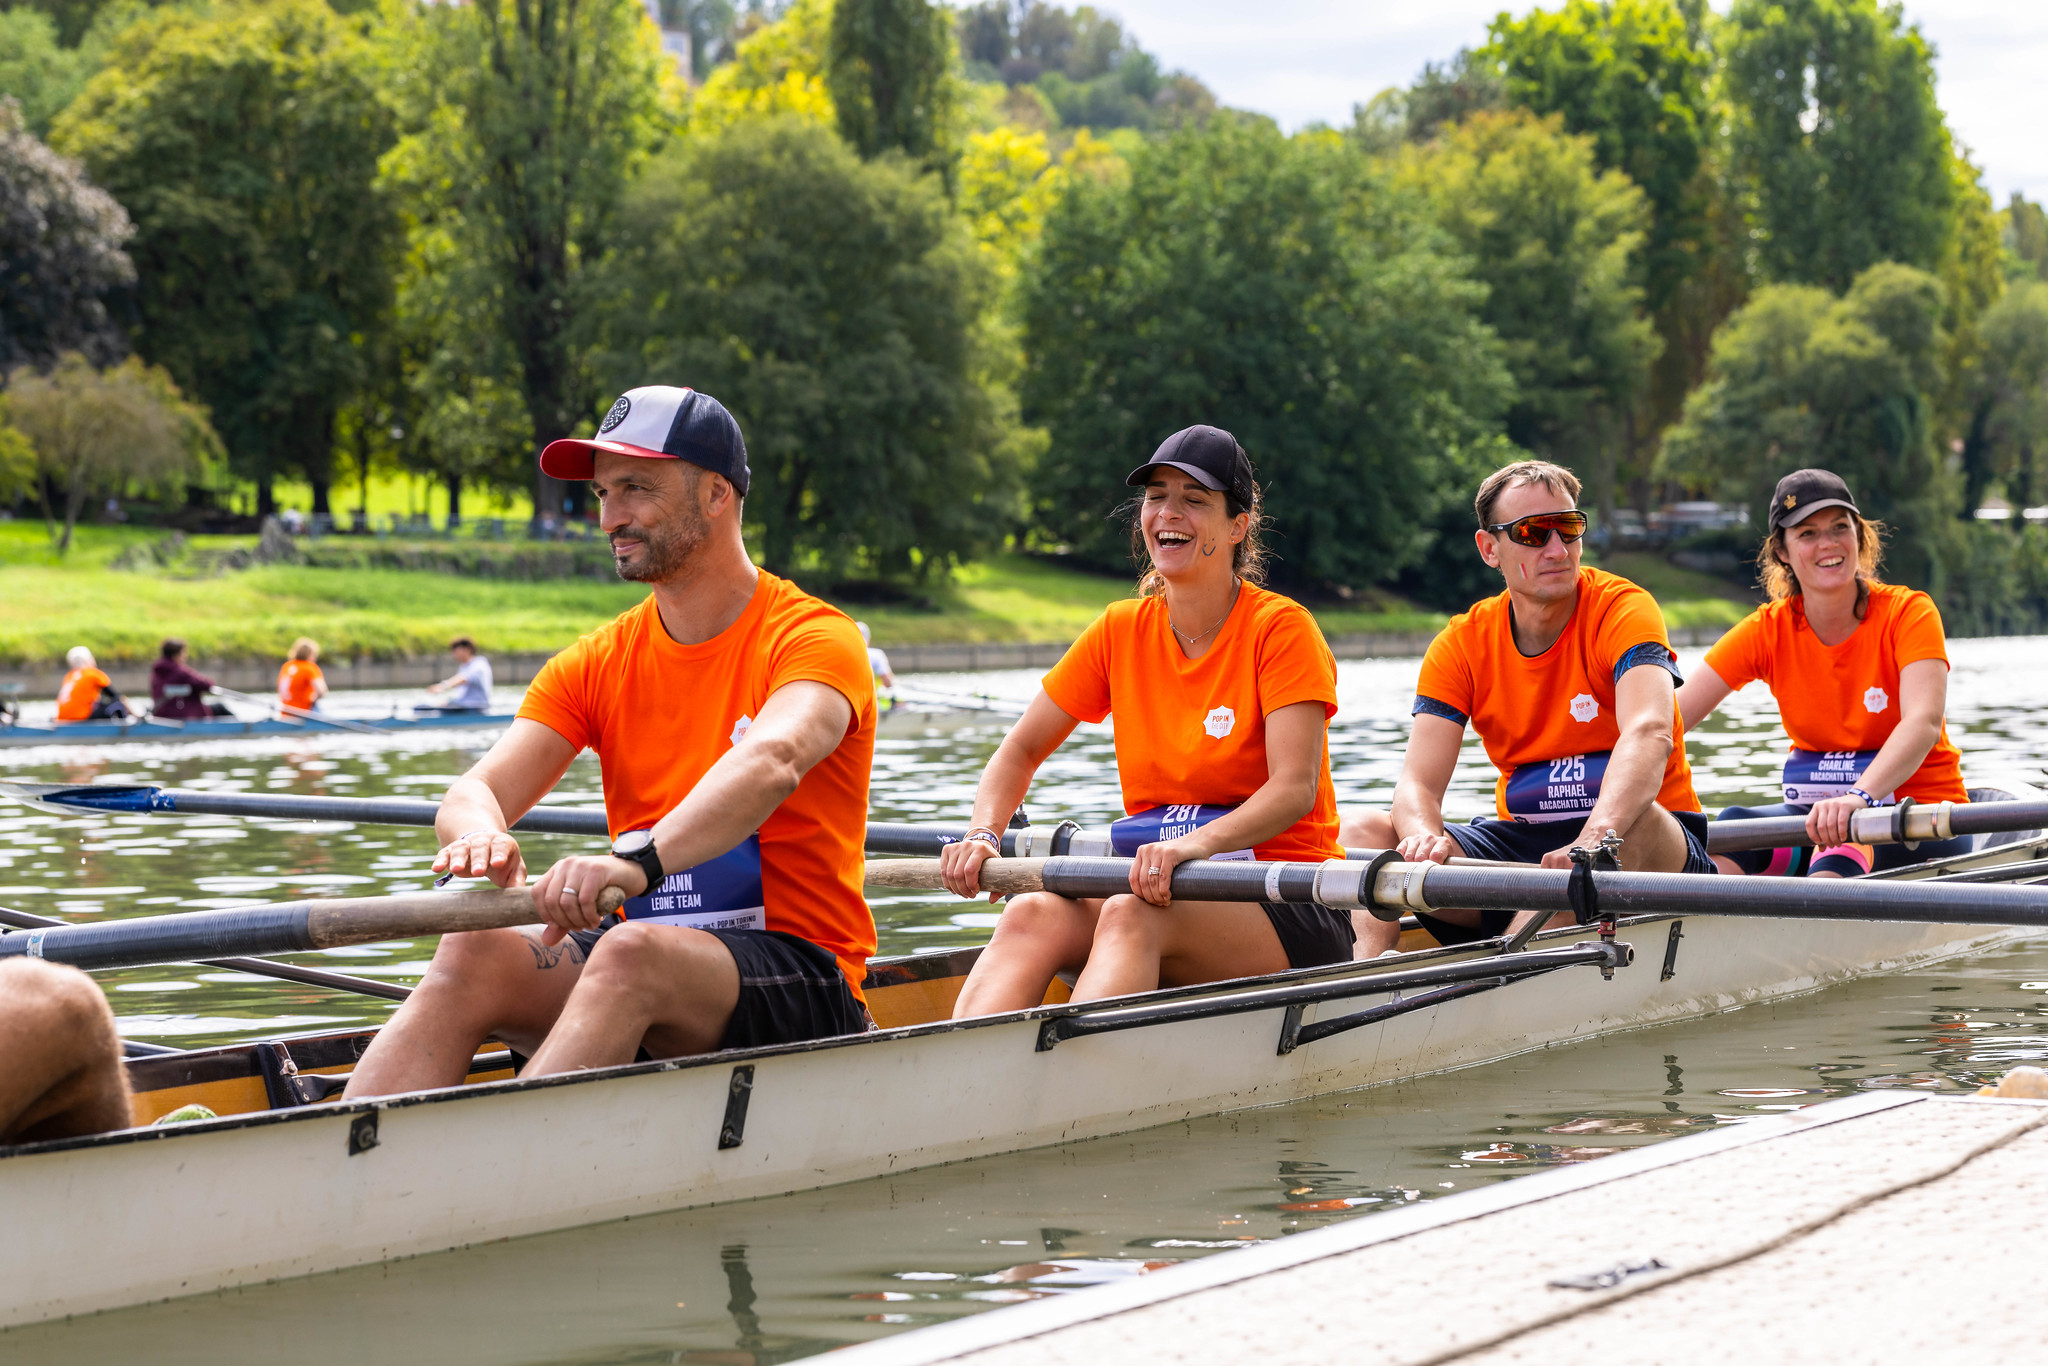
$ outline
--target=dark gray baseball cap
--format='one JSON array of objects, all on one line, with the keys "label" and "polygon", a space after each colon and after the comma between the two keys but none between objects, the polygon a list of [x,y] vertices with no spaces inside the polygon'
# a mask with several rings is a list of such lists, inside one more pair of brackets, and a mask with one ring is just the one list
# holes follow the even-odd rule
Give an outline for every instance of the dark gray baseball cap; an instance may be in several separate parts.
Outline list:
[{"label": "dark gray baseball cap", "polygon": [[1247,507],[1255,500],[1256,486],[1248,457],[1231,432],[1199,423],[1175,433],[1160,444],[1151,459],[1128,474],[1126,485],[1143,487],[1152,468],[1165,464],[1186,473],[1211,490],[1228,492],[1237,502]]}]

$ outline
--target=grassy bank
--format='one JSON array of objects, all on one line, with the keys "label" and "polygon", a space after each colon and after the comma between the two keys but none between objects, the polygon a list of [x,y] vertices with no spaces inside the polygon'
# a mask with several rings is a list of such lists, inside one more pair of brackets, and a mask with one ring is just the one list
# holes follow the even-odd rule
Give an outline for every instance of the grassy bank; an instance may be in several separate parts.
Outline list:
[{"label": "grassy bank", "polygon": [[[475,636],[487,651],[549,651],[559,647],[641,600],[643,588],[589,576],[531,583],[398,568],[259,566],[200,579],[179,579],[176,570],[114,568],[125,551],[150,545],[161,533],[127,528],[80,527],[77,546],[61,563],[50,551],[39,524],[0,522],[0,666],[48,666],[74,644],[86,643],[106,663],[152,659],[164,635],[183,635],[197,656],[278,658],[298,635],[312,635],[330,657],[435,654],[458,632]],[[1129,579],[1084,573],[1039,559],[1006,554],[962,570],[952,582],[926,590],[921,601],[840,603],[869,624],[881,645],[1063,641],[1071,639],[1110,602],[1129,593]],[[1646,575],[1661,565],[1666,616],[1675,627],[1730,623],[1746,609],[1713,581],[1646,556],[1646,565],[1616,565],[1618,572]],[[1427,634],[1446,618],[1397,606],[1318,610],[1327,633]],[[250,545],[249,537],[193,539],[187,559]]]}]

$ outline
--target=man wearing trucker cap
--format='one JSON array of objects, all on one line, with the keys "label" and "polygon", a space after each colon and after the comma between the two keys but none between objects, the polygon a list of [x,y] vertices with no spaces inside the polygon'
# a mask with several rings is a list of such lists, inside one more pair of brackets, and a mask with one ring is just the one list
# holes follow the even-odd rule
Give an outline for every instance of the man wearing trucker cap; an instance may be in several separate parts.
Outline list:
[{"label": "man wearing trucker cap", "polygon": [[[444,936],[422,983],[365,1052],[346,1090],[350,1097],[460,1084],[480,1043],[495,1037],[528,1057],[527,1076],[857,1032],[868,1026],[859,988],[876,934],[862,891],[862,855],[876,711],[866,652],[851,619],[750,562],[740,531],[749,473],[739,426],[715,398],[684,388],[648,385],[619,397],[593,438],[550,442],[540,464],[554,478],[591,480],[621,578],[652,585],[648,599],[552,658],[532,683],[515,721],[481,761],[451,786],[438,811],[436,871],[519,886],[528,870],[510,826],[552,788],[583,749],[597,752],[613,852],[560,858],[533,885],[538,926]],[[622,917],[599,915],[598,896],[609,886],[628,895]]]}]

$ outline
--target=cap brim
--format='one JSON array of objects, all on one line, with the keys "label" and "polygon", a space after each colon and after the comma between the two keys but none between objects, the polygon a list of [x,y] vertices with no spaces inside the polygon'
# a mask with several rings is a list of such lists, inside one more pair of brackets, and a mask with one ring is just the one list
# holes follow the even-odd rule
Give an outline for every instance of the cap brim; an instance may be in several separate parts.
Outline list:
[{"label": "cap brim", "polygon": [[1148,482],[1148,475],[1150,471],[1163,465],[1182,471],[1212,491],[1224,491],[1225,485],[1208,472],[1191,464],[1175,461],[1150,461],[1134,470],[1126,479],[1127,486],[1141,487]]},{"label": "cap brim", "polygon": [[1860,510],[1852,502],[1842,499],[1823,499],[1794,510],[1795,517],[1778,520],[1777,525],[1781,527],[1789,527],[1798,525],[1820,511],[1834,507],[1844,508],[1860,516]]},{"label": "cap brim", "polygon": [[548,444],[540,454],[539,463],[543,473],[560,480],[590,479],[594,473],[594,453],[600,451],[637,458],[673,460],[679,458],[662,452],[630,444],[599,439],[559,439]]}]

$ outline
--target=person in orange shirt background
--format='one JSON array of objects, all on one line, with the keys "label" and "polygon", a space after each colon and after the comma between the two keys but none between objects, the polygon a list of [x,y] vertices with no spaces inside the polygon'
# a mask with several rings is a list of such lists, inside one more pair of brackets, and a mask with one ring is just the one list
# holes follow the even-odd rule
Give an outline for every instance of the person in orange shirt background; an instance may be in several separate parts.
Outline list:
[{"label": "person in orange shirt background", "polygon": [[[1452,618],[1424,655],[1409,744],[1390,809],[1347,811],[1341,836],[1346,847],[1398,848],[1405,859],[1442,862],[1458,856],[1569,868],[1569,851],[1613,832],[1621,837],[1623,865],[1634,871],[1714,873],[1705,843],[1708,823],[1694,794],[1676,699],[1677,673],[1660,610],[1650,593],[1624,579],[1580,564],[1586,517],[1576,506],[1580,483],[1569,471],[1548,462],[1523,460],[1483,480],[1475,500],[1477,553],[1504,576],[1504,592]],[[1496,770],[1495,817],[1447,826],[1441,811],[1468,722],[1475,728]],[[1462,942],[1518,929],[1530,912],[1447,910],[1417,917],[1442,943]],[[1359,914],[1361,957],[1393,948],[1399,927]]]},{"label": "person in orange shirt background", "polygon": [[955,1003],[956,1018],[1036,1006],[1058,972],[1079,972],[1072,999],[1085,1000],[1349,960],[1354,936],[1348,914],[1309,903],[1239,904],[1173,901],[1169,882],[1178,863],[1202,859],[1322,860],[1342,857],[1325,733],[1336,706],[1334,659],[1308,610],[1259,586],[1259,491],[1249,461],[1231,433],[1199,424],[1171,436],[1126,481],[1139,488],[1133,554],[1145,567],[1137,598],[1112,604],[1069,649],[983,771],[966,839],[941,850],[946,886],[961,897],[978,895],[980,866],[1000,851],[998,832],[1023,801],[1035,771],[1081,723],[1114,715],[1114,739],[1125,817],[1110,827],[1114,851],[1133,858],[1129,894],[1078,900],[1044,892],[1012,897]]},{"label": "person in orange shirt background", "polygon": [[1769,601],[1722,636],[1678,693],[1686,727],[1693,728],[1733,691],[1759,679],[1770,687],[1792,745],[1782,772],[1783,805],[1724,808],[1719,819],[1804,814],[1813,849],[1756,850],[1715,857],[1726,871],[1770,875],[1850,876],[1914,864],[1970,850],[1970,837],[1871,847],[1847,844],[1852,814],[1906,797],[1918,802],[1968,802],[1957,750],[1946,734],[1944,715],[1948,666],[1941,615],[1927,594],[1880,581],[1882,525],[1862,517],[1845,482],[1827,470],[1803,469],[1784,476],[1774,492],[1767,538],[1757,557]]},{"label": "person in orange shirt background", "polygon": [[56,720],[67,722],[107,719],[127,720],[131,718],[131,713],[107,674],[98,668],[92,652],[81,644],[69,650],[66,657],[68,671],[60,683],[56,699]]},{"label": "person in orange shirt background", "polygon": [[[598,753],[612,853],[562,858],[541,876],[532,891],[539,926],[443,936],[425,978],[369,1047],[346,1087],[349,1098],[460,1083],[485,1036],[528,1054],[527,1077],[631,1062],[638,1053],[667,1057],[860,1033],[870,1026],[859,990],[877,935],[861,881],[876,715],[872,675],[857,630],[843,613],[751,563],[742,535],[742,501],[751,480],[739,425],[716,399],[684,388],[646,385],[620,397],[593,438],[553,441],[541,452],[542,469],[556,479],[590,478],[621,579],[652,585],[647,599],[550,659],[528,689],[518,715],[482,760],[453,784],[439,807],[437,871],[520,886],[527,868],[509,823],[533,807],[586,747]],[[623,917],[599,915],[598,895],[609,886],[628,894]]]},{"label": "person in orange shirt background", "polygon": [[277,687],[279,699],[287,707],[303,711],[317,710],[319,701],[330,691],[317,662],[320,647],[311,638],[301,637],[292,646],[288,660],[281,666]]}]

